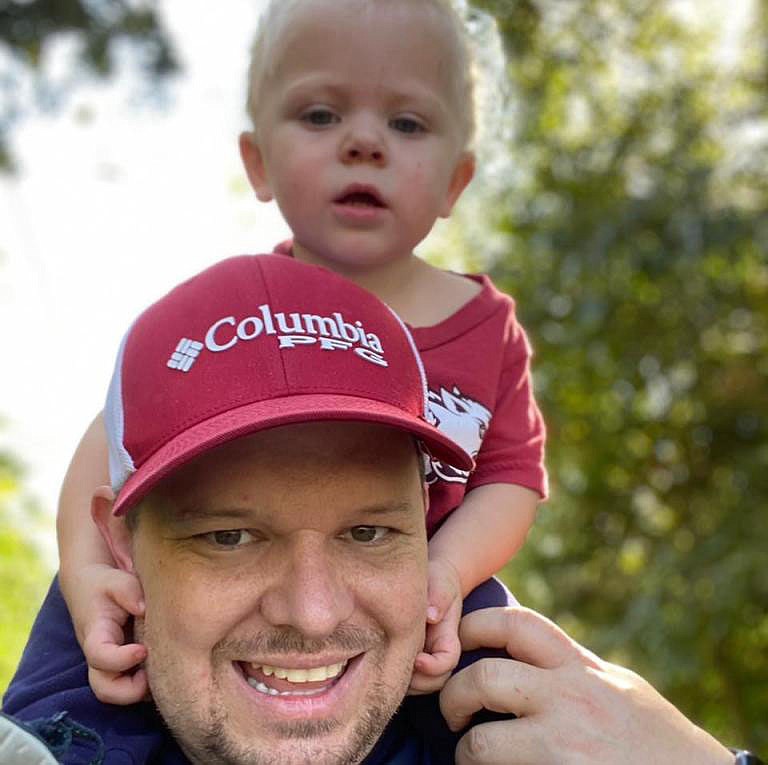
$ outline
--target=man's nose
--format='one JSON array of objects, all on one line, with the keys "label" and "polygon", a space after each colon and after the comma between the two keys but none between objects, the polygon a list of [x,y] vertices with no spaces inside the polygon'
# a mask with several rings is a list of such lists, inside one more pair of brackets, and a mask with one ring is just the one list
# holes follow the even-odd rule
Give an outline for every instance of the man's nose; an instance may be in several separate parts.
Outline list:
[{"label": "man's nose", "polygon": [[320,535],[308,533],[303,537],[292,541],[279,551],[274,551],[283,559],[278,565],[272,585],[261,596],[261,615],[273,626],[292,627],[308,638],[320,639],[332,634],[337,627],[351,617],[354,609],[354,597],[344,573],[344,568],[334,556],[333,547]]},{"label": "man's nose", "polygon": [[351,124],[343,137],[340,147],[340,160],[346,164],[363,163],[370,163],[381,166],[387,162],[387,153],[384,139],[376,127],[360,120]]}]

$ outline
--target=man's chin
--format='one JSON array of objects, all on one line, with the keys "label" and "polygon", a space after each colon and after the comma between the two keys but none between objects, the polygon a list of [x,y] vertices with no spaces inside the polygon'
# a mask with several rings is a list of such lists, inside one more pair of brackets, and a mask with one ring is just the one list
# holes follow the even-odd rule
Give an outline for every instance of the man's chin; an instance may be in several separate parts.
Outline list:
[{"label": "man's chin", "polygon": [[[353,668],[329,694],[327,708],[323,711],[323,698],[294,699],[265,695],[249,685],[245,676],[238,670],[220,679],[228,691],[216,693],[205,720],[194,723],[177,708],[159,703],[161,712],[192,762],[201,765],[332,765],[360,763],[374,746],[402,701],[411,674],[400,676],[392,686],[379,680],[362,683],[367,688],[363,698],[354,693],[358,681],[363,680]],[[367,662],[362,661],[357,671],[364,676]]]},{"label": "man's chin", "polygon": [[256,734],[260,740],[256,745],[253,738],[235,734],[226,719],[217,719],[203,737],[193,742],[181,742],[182,749],[194,765],[324,765],[353,765],[362,762],[375,745],[397,707],[393,709],[373,708],[368,710],[349,727],[334,720],[292,721],[273,726]]}]

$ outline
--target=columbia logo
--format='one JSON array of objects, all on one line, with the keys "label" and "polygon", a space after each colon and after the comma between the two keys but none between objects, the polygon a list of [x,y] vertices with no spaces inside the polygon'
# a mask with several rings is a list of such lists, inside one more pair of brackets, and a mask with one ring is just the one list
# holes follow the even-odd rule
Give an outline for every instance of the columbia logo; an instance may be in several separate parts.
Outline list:
[{"label": "columbia logo", "polygon": [[167,362],[167,366],[172,369],[176,369],[183,372],[188,372],[195,362],[204,346],[201,342],[196,341],[186,338],[182,338],[179,342],[171,356]]}]

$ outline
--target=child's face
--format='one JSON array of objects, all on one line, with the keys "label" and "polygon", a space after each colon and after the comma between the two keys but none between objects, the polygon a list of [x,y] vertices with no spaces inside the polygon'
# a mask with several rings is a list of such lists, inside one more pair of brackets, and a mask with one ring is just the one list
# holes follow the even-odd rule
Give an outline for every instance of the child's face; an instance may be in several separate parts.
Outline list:
[{"label": "child's face", "polygon": [[265,77],[259,94],[257,130],[241,137],[241,152],[252,184],[262,202],[275,198],[292,231],[297,252],[343,271],[378,266],[408,255],[429,232],[437,217],[447,215],[473,173],[473,158],[464,148],[463,122],[456,81],[456,54],[448,40],[445,21],[430,8],[405,2],[378,3],[361,13],[359,4],[345,0],[315,0],[293,15],[274,46],[273,71]]}]

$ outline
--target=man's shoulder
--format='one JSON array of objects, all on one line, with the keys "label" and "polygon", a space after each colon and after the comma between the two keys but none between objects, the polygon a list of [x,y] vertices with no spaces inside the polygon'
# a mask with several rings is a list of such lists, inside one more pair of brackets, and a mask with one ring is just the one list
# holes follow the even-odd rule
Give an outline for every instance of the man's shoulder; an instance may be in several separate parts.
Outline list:
[{"label": "man's shoulder", "polygon": [[[30,747],[36,739],[40,746],[47,745],[56,759],[68,763],[107,763],[111,765],[143,765],[147,763],[166,765],[187,765],[187,761],[170,735],[153,705],[145,703],[128,706],[105,705],[95,697],[88,683],[87,665],[78,644],[57,580],[55,578],[34,625],[17,671],[2,701],[8,746],[16,746],[27,734]],[[2,756],[0,762],[27,765],[24,759]],[[46,759],[39,759],[40,765],[47,765]]]},{"label": "man's shoulder", "polygon": [[447,765],[454,762],[454,755],[458,736],[449,730],[440,712],[437,693],[423,696],[410,696],[406,698],[395,716],[387,727],[374,748],[365,761],[365,765]]}]

